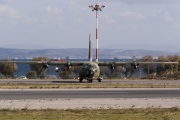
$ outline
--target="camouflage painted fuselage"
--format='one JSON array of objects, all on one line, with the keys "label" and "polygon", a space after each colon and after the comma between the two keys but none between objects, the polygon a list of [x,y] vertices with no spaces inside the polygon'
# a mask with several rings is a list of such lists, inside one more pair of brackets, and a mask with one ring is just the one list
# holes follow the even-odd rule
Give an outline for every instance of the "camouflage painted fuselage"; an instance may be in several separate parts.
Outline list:
[{"label": "camouflage painted fuselage", "polygon": [[102,80],[100,72],[100,69],[97,63],[93,62],[88,62],[90,63],[85,63],[82,67],[82,68],[79,74],[79,79],[81,83],[83,79],[86,79],[90,81],[91,82],[96,79],[97,80]]}]

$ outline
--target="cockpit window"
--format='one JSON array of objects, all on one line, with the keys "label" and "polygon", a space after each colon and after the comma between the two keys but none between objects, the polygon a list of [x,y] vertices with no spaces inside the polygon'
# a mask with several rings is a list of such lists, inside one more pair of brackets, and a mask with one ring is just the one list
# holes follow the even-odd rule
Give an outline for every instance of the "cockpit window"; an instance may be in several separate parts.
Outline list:
[{"label": "cockpit window", "polygon": [[97,67],[93,65],[91,68],[94,69]]},{"label": "cockpit window", "polygon": [[88,65],[86,64],[82,67],[84,68],[88,68]]}]

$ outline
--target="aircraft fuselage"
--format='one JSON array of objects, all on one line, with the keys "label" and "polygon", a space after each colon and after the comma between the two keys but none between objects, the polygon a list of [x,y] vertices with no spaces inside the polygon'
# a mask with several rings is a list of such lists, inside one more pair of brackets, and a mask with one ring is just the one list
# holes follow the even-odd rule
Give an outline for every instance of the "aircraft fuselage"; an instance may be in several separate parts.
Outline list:
[{"label": "aircraft fuselage", "polygon": [[82,67],[82,68],[79,74],[79,79],[81,83],[83,79],[85,79],[89,81],[90,82],[91,82],[96,79],[97,80],[100,82],[101,82],[102,78],[101,79],[100,69],[97,63],[93,62],[88,62],[90,63],[85,63]]}]

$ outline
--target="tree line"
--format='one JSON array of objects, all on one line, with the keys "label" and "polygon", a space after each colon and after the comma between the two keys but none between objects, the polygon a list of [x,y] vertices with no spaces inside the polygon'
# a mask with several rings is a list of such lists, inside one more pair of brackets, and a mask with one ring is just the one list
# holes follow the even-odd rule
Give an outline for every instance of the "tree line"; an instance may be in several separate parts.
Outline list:
[{"label": "tree line", "polygon": [[[104,77],[109,79],[110,78],[114,79],[115,78],[120,78],[123,76],[122,75],[127,78],[132,78],[132,75],[140,69],[145,73],[147,74],[147,77],[145,78],[163,78],[180,79],[180,65],[174,64],[157,64],[159,65],[153,64],[149,64],[151,65],[139,65],[137,69],[133,69],[135,68],[130,65],[122,66],[115,66],[115,68],[113,70],[111,67],[107,66],[102,66],[100,67],[101,71],[101,73]],[[27,78],[31,79],[38,78],[42,79],[46,78],[46,72],[47,68],[41,64],[30,64],[30,68],[31,70],[26,74]],[[156,59],[153,59],[153,56],[147,55],[149,56],[145,56],[138,60],[136,61],[147,62],[176,62],[180,63],[180,56],[176,55],[172,56],[160,56]],[[9,78],[14,78],[14,71],[15,73],[18,69],[18,67],[16,63],[0,63],[0,72],[4,77]],[[77,77],[78,77],[78,74],[81,69],[81,67],[79,66],[72,66],[71,69],[69,69],[65,66],[62,65],[60,66],[59,77],[64,78],[69,78],[70,76]],[[51,61],[51,59],[47,57],[35,57],[31,60],[34,61]],[[2,61],[12,61],[12,60],[7,58]],[[114,62],[115,62],[119,59],[115,58],[114,57]],[[124,68],[126,69],[124,72]]]}]

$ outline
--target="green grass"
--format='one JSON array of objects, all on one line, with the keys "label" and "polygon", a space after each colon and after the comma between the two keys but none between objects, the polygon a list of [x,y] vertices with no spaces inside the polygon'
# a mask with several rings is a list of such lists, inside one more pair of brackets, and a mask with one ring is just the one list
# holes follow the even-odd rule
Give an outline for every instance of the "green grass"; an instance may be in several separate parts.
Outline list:
[{"label": "green grass", "polygon": [[63,89],[80,88],[180,88],[180,84],[172,85],[174,84],[121,84],[123,83],[109,84],[93,83],[74,83],[70,84],[72,83],[67,84],[63,83],[59,84],[34,84],[18,83],[20,84],[12,83],[14,84],[6,83],[1,83],[0,85],[0,89]]},{"label": "green grass", "polygon": [[162,109],[148,108],[150,109],[113,109],[103,110],[105,109],[99,110],[86,110],[88,109],[80,110],[35,110],[0,110],[0,120],[179,120],[180,116],[180,111],[178,108]]}]

